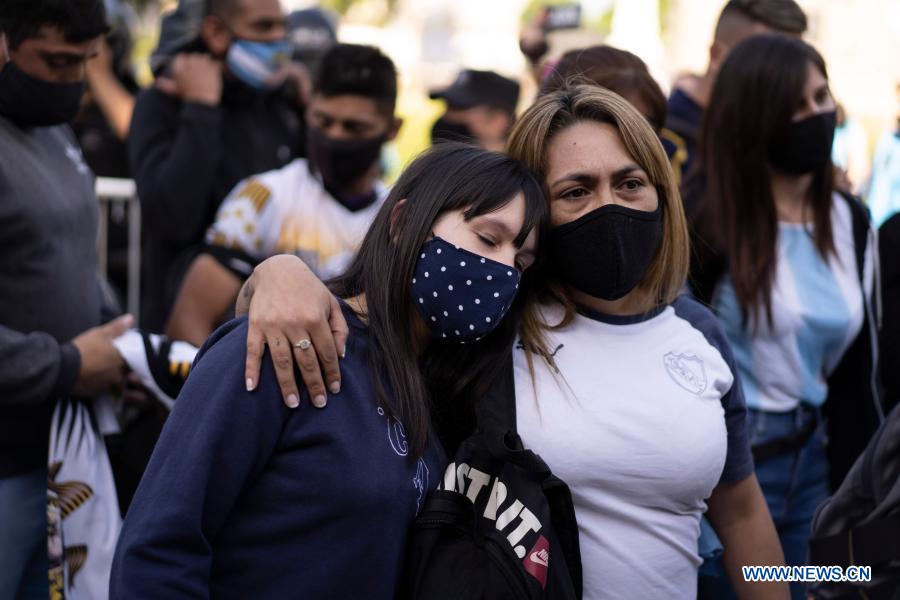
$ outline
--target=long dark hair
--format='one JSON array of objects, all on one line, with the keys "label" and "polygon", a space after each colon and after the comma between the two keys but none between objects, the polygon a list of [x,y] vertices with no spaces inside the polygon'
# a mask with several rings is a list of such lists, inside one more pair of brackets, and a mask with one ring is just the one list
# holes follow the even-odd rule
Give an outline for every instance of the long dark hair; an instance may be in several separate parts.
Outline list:
[{"label": "long dark hair", "polygon": [[[463,209],[466,220],[501,209],[521,192],[525,200],[525,221],[515,240],[520,246],[532,230],[541,231],[546,227],[548,208],[540,186],[529,170],[520,163],[504,155],[457,143],[445,142],[419,156],[403,173],[395,184],[364,239],[358,253],[345,274],[329,283],[333,292],[346,299],[365,292],[368,314],[368,331],[374,352],[370,353],[370,363],[376,378],[379,404],[405,424],[412,456],[417,457],[424,451],[429,429],[429,392],[439,391],[442,402],[470,402],[481,393],[502,364],[515,338],[518,319],[531,287],[528,283],[530,268],[522,279],[518,296],[507,316],[495,330],[477,343],[462,345],[432,343],[423,356],[417,356],[413,325],[418,313],[412,302],[410,287],[422,246],[432,233],[432,226],[443,212]],[[407,202],[398,212],[392,224],[393,209],[403,198]],[[388,390],[392,391],[393,401],[388,401]]]},{"label": "long dark hair", "polygon": [[[801,101],[810,62],[828,79],[824,60],[816,50],[799,39],[777,33],[750,37],[735,47],[724,63],[716,79],[700,136],[700,165],[685,187],[693,229],[695,259],[691,277],[704,299],[709,300],[714,280],[727,269],[746,320],[763,307],[768,323],[772,322],[771,297],[776,264],[777,217],[768,162],[768,150],[778,134],[788,128]],[[813,238],[817,249],[823,257],[834,251],[830,213],[833,188],[833,168],[830,162],[814,175],[809,197],[814,220]]]}]

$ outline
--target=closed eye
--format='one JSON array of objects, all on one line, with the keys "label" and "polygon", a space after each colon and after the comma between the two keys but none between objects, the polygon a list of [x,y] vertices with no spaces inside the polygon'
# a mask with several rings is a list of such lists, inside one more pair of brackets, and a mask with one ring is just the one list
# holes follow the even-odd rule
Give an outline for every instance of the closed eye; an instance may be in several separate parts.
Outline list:
[{"label": "closed eye", "polygon": [[479,234],[478,236],[479,240],[485,244],[487,246],[491,248],[495,248],[498,244],[493,240],[485,236]]}]

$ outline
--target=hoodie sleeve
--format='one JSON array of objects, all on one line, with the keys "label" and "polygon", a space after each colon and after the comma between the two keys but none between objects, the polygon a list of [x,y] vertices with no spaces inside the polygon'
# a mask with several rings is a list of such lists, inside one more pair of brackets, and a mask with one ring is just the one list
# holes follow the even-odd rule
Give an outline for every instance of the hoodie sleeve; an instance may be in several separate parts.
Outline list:
[{"label": "hoodie sleeve", "polygon": [[223,143],[221,137],[223,114],[221,107],[192,103],[181,103],[152,87],[141,93],[137,99],[129,136],[129,153],[145,225],[150,233],[177,245],[186,245],[201,240],[206,224],[207,212],[218,166],[223,156]]}]

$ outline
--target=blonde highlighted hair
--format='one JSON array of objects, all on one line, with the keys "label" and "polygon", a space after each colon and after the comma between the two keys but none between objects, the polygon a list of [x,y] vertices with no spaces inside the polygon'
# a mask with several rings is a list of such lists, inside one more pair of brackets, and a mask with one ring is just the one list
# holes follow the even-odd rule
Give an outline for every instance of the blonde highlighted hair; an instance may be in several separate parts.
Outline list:
[{"label": "blonde highlighted hair", "polygon": [[[579,85],[564,88],[539,97],[514,124],[507,145],[507,151],[514,158],[522,162],[539,175],[549,201],[546,178],[547,174],[549,145],[555,136],[568,127],[584,122],[606,123],[616,128],[628,153],[647,174],[656,191],[662,208],[663,232],[659,249],[637,287],[645,299],[642,309],[647,311],[672,302],[683,289],[689,269],[690,251],[688,228],[676,180],[659,138],[644,117],[629,103],[617,94],[598,86]],[[575,306],[551,273],[546,273],[546,286],[540,292],[540,298],[559,301],[566,309],[565,319],[558,326],[564,326],[574,318]],[[523,331],[523,344],[539,354],[546,354],[541,338],[532,336],[533,331]],[[526,323],[537,316],[532,314]]]}]

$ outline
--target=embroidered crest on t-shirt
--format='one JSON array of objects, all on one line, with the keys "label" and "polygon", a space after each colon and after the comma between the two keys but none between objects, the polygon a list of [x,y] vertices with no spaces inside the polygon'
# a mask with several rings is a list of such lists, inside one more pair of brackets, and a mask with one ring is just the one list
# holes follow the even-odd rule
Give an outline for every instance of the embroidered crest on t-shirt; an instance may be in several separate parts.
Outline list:
[{"label": "embroidered crest on t-shirt", "polygon": [[667,352],[664,357],[664,362],[667,372],[672,380],[678,385],[691,393],[699,396],[706,390],[708,382],[703,362],[696,356],[692,354],[677,354],[673,352]]}]

